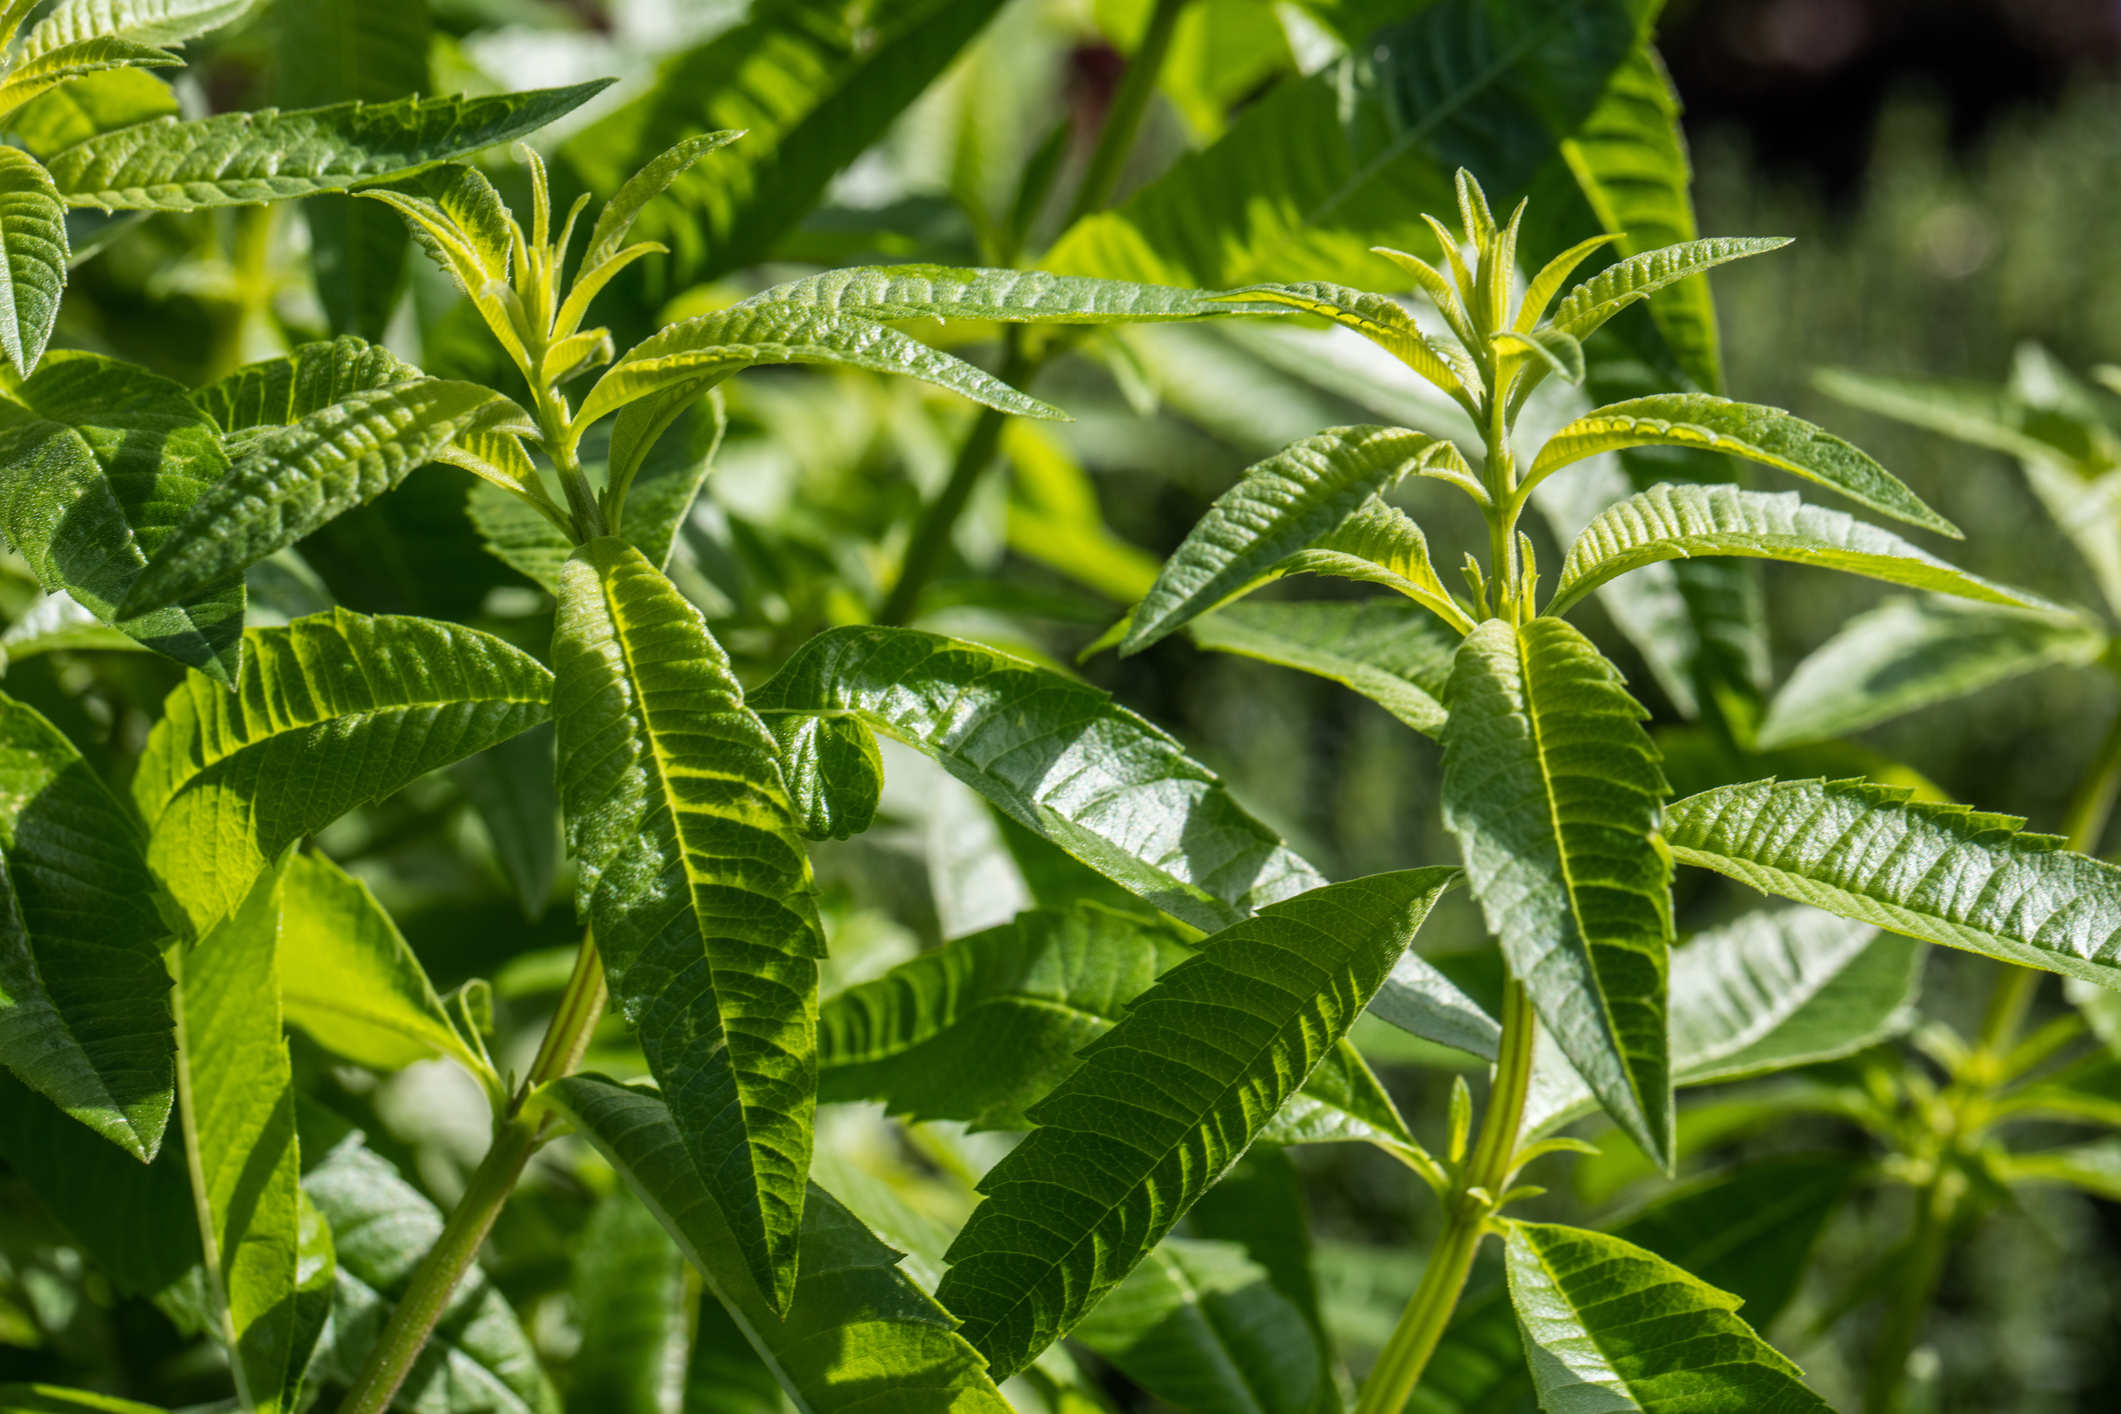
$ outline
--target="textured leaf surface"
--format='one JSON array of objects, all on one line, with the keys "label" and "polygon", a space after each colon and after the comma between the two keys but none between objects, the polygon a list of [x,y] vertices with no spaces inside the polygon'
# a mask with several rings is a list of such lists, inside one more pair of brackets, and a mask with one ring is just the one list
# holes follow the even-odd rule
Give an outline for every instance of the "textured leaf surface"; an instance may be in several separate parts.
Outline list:
[{"label": "textured leaf surface", "polygon": [[1493,1060],[1497,1056],[1501,1029],[1497,1021],[1431,964],[1411,950],[1402,956],[1370,1004],[1370,1012],[1388,1023],[1417,1036]]},{"label": "textured leaf surface", "polygon": [[845,839],[866,830],[875,818],[883,786],[883,766],[874,735],[857,719],[828,717],[780,718],[772,724],[781,755],[784,775],[801,834],[810,840]]},{"label": "textured leaf surface", "polygon": [[1466,398],[1468,385],[1478,388],[1477,376],[1460,351],[1431,341],[1399,303],[1386,296],[1323,282],[1306,282],[1293,285],[1265,285],[1249,287],[1243,292],[1259,300],[1316,315],[1360,333],[1389,352],[1448,394]]},{"label": "textured leaf surface", "polygon": [[1680,1414],[1790,1414],[1831,1409],[1804,1385],[1798,1368],[1761,1339],[1734,1313],[1739,1301],[1662,1258],[1617,1237],[1553,1225],[1512,1223],[1506,1255],[1511,1291],[1542,1406],[1550,1414]]},{"label": "textured leaf surface", "polygon": [[255,0],[59,0],[24,38],[23,53],[27,58],[92,38],[110,36],[158,46],[177,44],[219,28],[242,16]]},{"label": "textured leaf surface", "polygon": [[1381,875],[1322,888],[1275,906],[1206,940],[1200,955],[1172,970],[1135,1004],[1125,1019],[1085,1052],[1082,1066],[1030,1113],[1038,1127],[979,1184],[986,1197],[954,1242],[938,1298],[965,1321],[964,1332],[1000,1375],[1012,1374],[1073,1327],[1134,1268],[1225,1170],[1352,1025],[1456,871],[1433,869]]},{"label": "textured leaf surface", "polygon": [[1459,638],[1426,611],[1406,601],[1379,598],[1352,602],[1235,604],[1191,622],[1188,632],[1198,646],[1280,665],[1335,680],[1378,703],[1407,725],[1434,737],[1447,717],[1440,700]]},{"label": "textured leaf surface", "polygon": [[897,265],[833,270],[768,288],[741,301],[739,306],[796,305],[832,315],[848,314],[878,320],[963,318],[1032,323],[1087,324],[1204,318],[1260,311],[1243,304],[1217,302],[1213,294],[1152,284],[1007,269],[958,268],[930,265]]},{"label": "textured leaf surface", "polygon": [[1250,468],[1213,506],[1166,562],[1155,585],[1137,608],[1120,650],[1123,655],[1139,652],[1259,579],[1280,562],[1338,528],[1376,494],[1396,484],[1402,477],[1431,463],[1464,463],[1452,443],[1405,429],[1363,426],[1332,429],[1298,442]]},{"label": "textured leaf surface", "polygon": [[1570,549],[1553,599],[1544,612],[1558,614],[1615,576],[1658,561],[1717,555],[1772,559],[1846,571],[1912,587],[1993,603],[2036,608],[2052,608],[2036,596],[1996,584],[1945,563],[1892,534],[1842,513],[1802,504],[1796,493],[1771,494],[1746,491],[1730,485],[1660,485],[1631,497],[1594,517]]},{"label": "textured leaf surface", "polygon": [[1006,1414],[1010,1407],[994,1388],[973,1348],[955,1333],[951,1316],[898,1269],[902,1255],[885,1245],[829,1193],[812,1184],[803,1208],[801,1279],[784,1318],[753,1287],[748,1256],[697,1171],[662,1099],[649,1092],[623,1087],[595,1075],[561,1079],[545,1093],[614,1165],[676,1240],[743,1334],[792,1396],[815,1414],[857,1410],[869,1414]]},{"label": "textured leaf surface", "polygon": [[1314,573],[1374,583],[1391,588],[1437,615],[1461,634],[1474,628],[1474,620],[1443,586],[1434,569],[1423,532],[1404,512],[1373,498],[1333,530],[1276,567],[1284,573]]},{"label": "textured leaf surface", "polygon": [[227,113],[186,123],[163,118],[100,135],[54,155],[48,164],[58,191],[68,205],[124,210],[184,210],[272,201],[346,189],[519,138],[580,105],[609,84],[609,79],[568,87],[480,97],[410,98],[387,103],[346,102],[308,110]]},{"label": "textured leaf surface", "polygon": [[370,619],[341,609],[246,635],[251,648],[234,694],[196,676],[172,692],[151,735],[133,783],[133,799],[150,825],[149,861],[198,927],[205,926],[240,900],[266,859],[362,802],[382,798],[414,779],[506,738],[547,716],[552,676],[529,656],[488,634],[431,620],[385,616]]},{"label": "textured leaf surface", "polygon": [[69,253],[64,207],[44,166],[17,148],[0,149],[0,346],[17,374],[26,377],[36,366],[49,340],[65,285]]},{"label": "textured leaf surface", "polygon": [[1959,531],[1920,500],[1907,486],[1857,447],[1777,408],[1735,402],[1705,394],[1660,394],[1609,405],[1570,422],[1545,443],[1525,478],[1533,483],[1568,465],[1599,453],[1640,446],[1693,447],[1738,456],[1794,474],[1837,491],[1857,503],[1913,525],[1958,538]]},{"label": "textured leaf surface", "polygon": [[916,630],[856,627],[831,630],[810,639],[749,701],[760,714],[850,714],[929,756],[1018,822],[1165,912],[1206,931],[1218,931],[1262,906],[1317,887],[1324,879],[1230,798],[1213,774],[1187,758],[1174,740],[1085,683],[983,646]]},{"label": "textured leaf surface", "polygon": [[1761,750],[1846,736],[1912,711],[1964,697],[1996,683],[2053,666],[2083,666],[2097,659],[2107,646],[2106,635],[2085,619],[1954,599],[1896,597],[1850,620],[1829,640],[1798,664],[1770,704],[1757,736]]},{"label": "textured leaf surface", "polygon": [[1616,263],[1568,292],[1555,306],[1550,325],[1582,341],[1625,308],[1671,285],[1721,264],[1774,250],[1790,243],[1788,238],[1722,238],[1692,241],[1631,256]]},{"label": "textured leaf surface", "polygon": [[0,399],[0,527],[49,592],[63,590],[91,612],[144,644],[228,684],[236,674],[244,601],[240,580],[210,587],[181,605],[122,618],[118,607],[133,589],[144,567],[197,500],[229,467],[212,422],[191,404],[181,385],[101,355],[66,351],[45,358],[36,372]]},{"label": "textured leaf surface", "polygon": [[173,1102],[174,1052],[168,978],[158,946],[169,931],[156,913],[140,828],[63,735],[27,705],[0,696],[0,992],[0,1059],[24,1082],[143,1163],[156,1155]]},{"label": "textured leaf surface", "polygon": [[1547,1029],[1614,1119],[1648,1154],[1669,1160],[1672,1117],[1665,1009],[1666,950],[1671,938],[1670,866],[1655,844],[1659,808],[1668,791],[1656,749],[1639,723],[1647,714],[1626,692],[1618,672],[1578,631],[1556,619],[1539,619],[1520,628],[1492,619],[1466,638],[1448,685],[1452,714],[1444,733],[1443,817],[1464,851],[1467,878],[1515,976],[1523,983]]},{"label": "textured leaf surface", "polygon": [[225,434],[287,426],[360,394],[420,380],[422,372],[381,346],[349,334],[335,339],[301,344],[286,355],[245,365],[190,395]]},{"label": "textured leaf surface", "polygon": [[614,997],[632,1020],[677,1126],[770,1306],[785,1311],[796,1283],[817,1076],[817,960],[825,951],[810,872],[771,733],[750,709],[722,651],[695,610],[637,549],[607,536],[582,547],[564,568],[554,646],[560,789],[578,874],[577,909],[592,926]]},{"label": "textured leaf surface", "polygon": [[1898,933],[2121,988],[2121,868],[2065,849],[2056,836],[2021,832],[2022,818],[1908,800],[1906,790],[1858,781],[1761,782],[1717,788],[1675,803],[1666,812],[1665,837],[1679,861],[1715,870],[1761,889]]}]

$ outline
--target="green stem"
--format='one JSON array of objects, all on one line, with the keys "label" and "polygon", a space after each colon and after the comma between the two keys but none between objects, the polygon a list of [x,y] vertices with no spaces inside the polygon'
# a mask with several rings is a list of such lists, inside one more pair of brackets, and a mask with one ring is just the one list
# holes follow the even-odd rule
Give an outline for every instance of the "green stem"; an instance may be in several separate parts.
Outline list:
[{"label": "green stem", "polygon": [[2104,834],[2115,803],[2117,788],[2121,788],[2121,713],[2117,713],[2065,814],[2064,831],[2071,849],[2086,853],[2093,853]]},{"label": "green stem", "polygon": [[1066,226],[1104,208],[1133,148],[1142,118],[1169,51],[1178,20],[1188,0],[1157,0],[1141,43],[1127,67],[1107,113],[1100,137],[1068,215]]},{"label": "green stem", "polygon": [[1946,1182],[1947,1172],[1943,1169],[1920,1191],[1915,1226],[1884,1328],[1872,1353],[1864,1407],[1866,1414],[1895,1414],[1901,1401],[1908,1359],[1921,1332],[1941,1277],[1953,1201]]},{"label": "green stem", "polygon": [[606,993],[602,966],[593,938],[585,938],[573,971],[529,1075],[497,1125],[492,1144],[436,1242],[422,1262],[340,1408],[338,1414],[384,1414],[480,1250],[523,1169],[538,1146],[546,1116],[523,1114],[524,1103],[539,1086],[570,1073],[580,1060],[596,1024],[605,1009]]},{"label": "green stem", "polygon": [[1445,1228],[1429,1258],[1419,1286],[1364,1385],[1354,1414],[1400,1414],[1416,1387],[1457,1306],[1479,1246],[1515,1166],[1517,1143],[1532,1071],[1534,1016],[1528,995],[1514,977],[1506,983],[1503,1005],[1503,1029],[1494,1081],[1480,1133],[1462,1175],[1464,1182],[1448,1206]]}]

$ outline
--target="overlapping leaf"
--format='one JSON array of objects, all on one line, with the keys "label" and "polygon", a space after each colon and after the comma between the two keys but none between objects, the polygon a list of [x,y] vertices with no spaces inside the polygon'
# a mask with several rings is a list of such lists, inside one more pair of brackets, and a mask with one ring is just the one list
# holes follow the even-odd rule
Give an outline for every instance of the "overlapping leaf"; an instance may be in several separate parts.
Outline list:
[{"label": "overlapping leaf", "polygon": [[94,136],[121,127],[177,113],[178,103],[170,86],[143,69],[123,68],[87,75],[44,93],[7,117],[17,139],[32,156],[43,159]]},{"label": "overlapping leaf", "polygon": [[830,630],[811,639],[748,701],[760,715],[852,715],[929,756],[1018,822],[1162,910],[1205,931],[1219,931],[1262,906],[1317,887],[1324,879],[1230,798],[1214,775],[1186,757],[1177,742],[1083,682],[980,645],[909,629],[858,627]]},{"label": "overlapping leaf", "polygon": [[1459,638],[1423,609],[1403,601],[1381,598],[1358,601],[1234,604],[1195,620],[1187,627],[1194,642],[1202,648],[1252,658],[1332,679],[1375,701],[1408,726],[1432,736],[1441,730],[1447,715],[1440,701]]},{"label": "overlapping leaf", "polygon": [[26,378],[35,368],[49,340],[65,285],[70,252],[65,226],[65,209],[44,166],[16,148],[0,149],[0,348],[17,374]]},{"label": "overlapping leaf", "polygon": [[1392,589],[1424,607],[1462,634],[1474,628],[1474,621],[1463,606],[1444,588],[1431,562],[1425,535],[1404,512],[1373,498],[1333,530],[1276,566],[1281,573],[1314,573],[1378,584]]},{"label": "overlapping leaf", "polygon": [[449,773],[476,809],[528,920],[535,922],[547,908],[559,863],[560,841],[560,807],[555,780],[555,731],[541,724],[451,766]]},{"label": "overlapping leaf", "polygon": [[570,1367],[569,1414],[654,1414],[663,1407],[671,1369],[688,1355],[690,1324],[683,1258],[656,1218],[623,1187],[599,1200],[580,1238],[568,1294],[583,1338]]},{"label": "overlapping leaf", "polygon": [[115,37],[156,46],[177,44],[222,27],[242,16],[255,0],[59,0],[23,39],[23,56],[32,57],[60,47],[99,37]]},{"label": "overlapping leaf", "polygon": [[554,650],[560,787],[578,875],[577,908],[592,926],[614,997],[631,1016],[675,1122],[769,1307],[785,1312],[795,1290],[817,1073],[817,958],[825,953],[809,867],[783,780],[774,738],[749,708],[725,656],[696,611],[636,548],[605,536],[582,547],[563,569]]},{"label": "overlapping leaf", "polygon": [[1436,869],[1382,875],[1326,887],[1269,908],[1205,941],[1200,955],[1176,967],[1136,1002],[1125,1019],[1085,1051],[1082,1065],[1030,1113],[1038,1127],[979,1184],[986,1197],[955,1241],[937,1298],[965,1321],[964,1333],[1000,1376],[1011,1375],[1075,1325],[1126,1276],[1242,1151],[1352,1025],[1456,871]]},{"label": "overlapping leaf", "polygon": [[[191,394],[192,399],[226,435],[288,426],[360,394],[420,380],[421,372],[383,347],[349,334],[331,340],[301,344],[286,355],[245,365]],[[245,446],[245,439],[230,438],[233,446]]]},{"label": "overlapping leaf", "polygon": [[1070,324],[1133,323],[1269,312],[1269,307],[1256,301],[1230,303],[1211,294],[1153,284],[1009,269],[962,268],[911,264],[833,270],[767,288],[741,301],[739,307],[799,306],[830,315],[854,315],[874,320],[981,319],[1008,322]]},{"label": "overlapping leaf", "polygon": [[200,928],[236,905],[267,858],[358,804],[388,795],[410,781],[512,735],[548,715],[552,676],[529,655],[476,630],[423,619],[359,616],[342,609],[246,635],[251,649],[233,694],[195,676],[173,691],[143,753],[132,798],[151,827],[148,861]]}]

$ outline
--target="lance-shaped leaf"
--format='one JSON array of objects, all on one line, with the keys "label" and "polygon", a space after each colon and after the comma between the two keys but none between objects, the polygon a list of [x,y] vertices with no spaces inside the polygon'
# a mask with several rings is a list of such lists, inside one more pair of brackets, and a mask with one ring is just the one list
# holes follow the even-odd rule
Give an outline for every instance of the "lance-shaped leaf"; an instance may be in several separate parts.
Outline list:
[{"label": "lance-shaped leaf", "polygon": [[256,433],[231,445],[236,461],[226,476],[198,499],[153,556],[128,593],[126,611],[141,612],[165,606],[285,548],[344,512],[381,496],[460,435],[484,429],[529,430],[534,426],[512,400],[475,384],[425,378],[362,390],[306,414],[292,424]]},{"label": "lance-shaped leaf", "polygon": [[16,1384],[0,1385],[0,1409],[9,1414],[165,1414],[159,1407],[79,1388],[45,1384]]},{"label": "lance-shaped leaf", "polygon": [[1376,494],[1429,467],[1463,468],[1463,460],[1452,443],[1410,430],[1376,426],[1335,428],[1298,442],[1248,469],[1238,483],[1216,502],[1167,561],[1155,585],[1137,608],[1120,650],[1123,656],[1138,653],[1264,576],[1280,562],[1337,529]]},{"label": "lance-shaped leaf", "polygon": [[1542,1408],[1553,1414],[1822,1414],[1832,1408],[1804,1385],[1798,1368],[1763,1340],[1735,1313],[1740,1301],[1665,1260],[1618,1237],[1554,1225],[1511,1223],[1505,1248],[1510,1287]]},{"label": "lance-shaped leaf", "polygon": [[786,1313],[777,1312],[753,1286],[748,1255],[697,1169],[662,1097],[596,1076],[573,1076],[555,1083],[542,1093],[620,1172],[673,1237],[755,1350],[794,1398],[814,1414],[860,1410],[867,1414],[1007,1414],[1009,1406],[996,1391],[975,1350],[955,1332],[952,1317],[898,1269],[902,1254],[885,1245],[834,1197],[812,1183],[803,1211],[801,1280]]},{"label": "lance-shaped leaf", "polygon": [[1234,604],[1195,620],[1187,628],[1199,647],[1269,662],[1334,680],[1373,700],[1410,727],[1434,737],[1447,717],[1440,700],[1459,638],[1426,611],[1401,599],[1378,598],[1353,602],[1261,603]]},{"label": "lance-shaped leaf", "polygon": [[672,324],[629,350],[591,389],[574,421],[580,427],[660,390],[683,387],[695,396],[742,369],[761,364],[810,364],[853,367],[923,379],[1006,413],[1056,419],[1065,414],[1021,393],[969,363],[920,343],[894,328],[851,317],[836,316],[794,305],[728,309]]},{"label": "lance-shaped leaf", "polygon": [[244,599],[241,581],[232,578],[172,607],[125,617],[119,610],[146,565],[200,495],[225,474],[229,464],[211,419],[192,405],[181,385],[101,355],[64,351],[45,358],[35,373],[0,398],[0,527],[49,592],[64,591],[90,612],[146,645],[226,683],[233,681],[239,655]]},{"label": "lance-shaped leaf", "polygon": [[1280,1146],[1326,1143],[1374,1143],[1426,1172],[1435,1173],[1432,1162],[1408,1129],[1404,1119],[1379,1080],[1352,1042],[1343,1039],[1330,1049],[1296,1094],[1290,1097],[1256,1137],[1257,1143]]},{"label": "lance-shaped leaf", "polygon": [[18,148],[0,149],[0,346],[17,374],[26,378],[35,368],[49,340],[65,285],[70,251],[65,226],[65,208],[45,168]]},{"label": "lance-shaped leaf", "polygon": [[[302,1178],[303,1190],[331,1225],[338,1257],[329,1338],[320,1347],[309,1374],[313,1381],[351,1386],[422,1259],[443,1232],[443,1213],[388,1162],[363,1146],[357,1135],[342,1140]],[[559,1414],[561,1404],[517,1315],[475,1262],[455,1288],[430,1339],[418,1354],[392,1407],[404,1414]]]},{"label": "lance-shaped leaf", "polygon": [[547,716],[552,677],[536,660],[489,634],[432,620],[389,616],[369,618],[338,609],[278,628],[251,630],[244,671],[233,694],[195,676],[173,691],[143,753],[131,791],[151,830],[148,860],[197,926],[202,928],[240,901],[266,860],[364,801],[380,799],[420,776],[515,734]]},{"label": "lance-shaped leaf", "polygon": [[1666,812],[1665,837],[1678,861],[1719,871],[1759,889],[1910,936],[2121,989],[2121,868],[2068,850],[2057,836],[2022,832],[2022,818],[1909,800],[1907,790],[1860,781],[1766,781],[1722,787],[1674,803]]},{"label": "lance-shaped leaf", "polygon": [[1691,241],[1622,259],[1566,293],[1555,307],[1549,326],[1583,341],[1626,307],[1670,285],[1723,263],[1774,250],[1791,243],[1789,238],[1722,238]]},{"label": "lance-shaped leaf", "polygon": [[234,112],[188,122],[162,118],[100,135],[54,155],[48,165],[61,198],[70,206],[128,210],[185,210],[273,201],[350,188],[517,139],[579,106],[613,81],[602,79],[568,87],[478,97],[410,98],[370,105],[355,101],[299,111]]},{"label": "lance-shaped leaf", "polygon": [[385,348],[352,335],[298,345],[289,354],[244,365],[190,395],[226,434],[290,425],[358,394],[421,380],[423,374]]},{"label": "lance-shaped leaf", "polygon": [[1373,497],[1336,528],[1275,567],[1281,573],[1313,573],[1374,583],[1391,588],[1426,608],[1462,634],[1471,631],[1476,622],[1442,584],[1431,561],[1424,533],[1404,512]]},{"label": "lance-shaped leaf", "polygon": [[1443,818],[1463,848],[1468,880],[1515,976],[1524,985],[1544,1025],[1614,1119],[1651,1157],[1670,1162],[1672,1114],[1665,1008],[1666,951],[1671,938],[1670,865],[1656,843],[1659,807],[1668,792],[1655,747],[1639,723],[1647,714],[1627,693],[1618,672],[1580,632],[1558,620],[1541,618],[1521,627],[1490,619],[1461,646],[1449,685],[1450,719],[1444,731]]},{"label": "lance-shaped leaf", "polygon": [[0,115],[5,115],[68,82],[87,76],[130,67],[159,68],[180,65],[182,61],[172,52],[118,37],[106,36],[75,41],[33,57],[19,57],[0,84]]},{"label": "lance-shaped leaf", "polygon": [[179,1085],[209,1285],[215,1301],[219,1337],[227,1347],[239,1397],[248,1408],[285,1409],[311,1351],[296,1346],[303,1325],[298,1300],[302,1212],[292,1073],[282,1026],[277,983],[278,872],[262,872],[239,905],[180,956],[178,975]]},{"label": "lance-shaped leaf", "polygon": [[1205,941],[1200,955],[1176,967],[1135,1003],[1125,1020],[1084,1052],[1082,1066],[1030,1113],[1038,1127],[980,1182],[986,1196],[955,1241],[937,1298],[965,1321],[964,1334],[1006,1378],[1071,1329],[1135,1267],[1247,1146],[1353,1024],[1440,895],[1458,876],[1454,869],[1429,869],[1381,875],[1326,887],[1269,908]]},{"label": "lance-shaped leaf", "polygon": [[1947,564],[1892,534],[1842,513],[1802,504],[1796,493],[1762,494],[1725,484],[1658,485],[1616,504],[1594,518],[1570,548],[1553,598],[1543,613],[1559,614],[1616,576],[1658,561],[1717,555],[1779,560],[1845,571],[1912,587],[1993,603],[2053,610],[2053,606],[2033,594],[2000,585]]},{"label": "lance-shaped leaf", "polygon": [[634,547],[607,536],[583,546],[563,569],[554,647],[559,778],[571,849],[578,862],[577,907],[593,929],[613,995],[633,1021],[677,1126],[771,1308],[786,1312],[796,1283],[817,1076],[817,959],[825,953],[811,873],[785,786],[774,738],[750,708],[723,652],[692,605]]},{"label": "lance-shaped leaf", "polygon": [[1314,282],[1291,285],[1260,285],[1231,293],[1317,315],[1357,331],[1401,360],[1428,381],[1471,408],[1478,399],[1479,377],[1461,352],[1432,342],[1400,305],[1388,297],[1331,284]]},{"label": "lance-shaped leaf", "polygon": [[1370,1013],[1410,1034],[1493,1060],[1498,1054],[1501,1026],[1436,967],[1411,950],[1402,956],[1370,1004]]},{"label": "lance-shaped leaf", "polygon": [[1989,1160],[1990,1172],[2007,1184],[2066,1185],[2111,1201],[2121,1201],[2121,1138],[2110,1137],[2080,1145],[2033,1153],[1996,1155]]},{"label": "lance-shaped leaf", "polygon": [[1237,1243],[1174,1238],[1162,1242],[1075,1331],[1075,1338],[1106,1359],[1154,1397],[1189,1414],[1311,1414],[1329,1378],[1319,1348],[1297,1306],[1273,1287],[1267,1272]]},{"label": "lance-shaped leaf", "polygon": [[2082,666],[2095,661],[2108,645],[2106,635],[2083,618],[1945,598],[1898,596],[1848,621],[1833,637],[1798,664],[1769,706],[1757,737],[1761,750],[1850,735],[1905,713],[1972,694],[1990,685],[2052,666]]},{"label": "lance-shaped leaf", "polygon": [[620,253],[625,237],[643,209],[702,157],[745,135],[737,130],[724,130],[683,137],[629,177],[603,206],[592,229],[579,269],[586,278]]},{"label": "lance-shaped leaf", "polygon": [[66,45],[100,37],[117,37],[143,44],[165,46],[179,43],[222,27],[242,16],[255,0],[60,0],[24,38],[23,55],[29,58]]},{"label": "lance-shaped leaf", "polygon": [[1151,322],[1279,311],[1257,301],[1231,304],[1215,293],[1125,281],[1007,269],[962,268],[912,264],[835,270],[770,287],[741,301],[738,307],[774,305],[799,306],[832,315],[854,315],[873,320],[974,319],[1028,323],[1084,324]]},{"label": "lance-shaped leaf", "polygon": [[1648,446],[1692,447],[1742,457],[1827,486],[1861,505],[1922,528],[1961,539],[1958,529],[1927,506],[1907,486],[1857,447],[1777,408],[1735,402],[1706,394],[1660,394],[1609,405],[1570,422],[1545,443],[1525,477],[1527,486],[1586,457],[1625,448]]},{"label": "lance-shaped leaf", "polygon": [[1213,774],[1185,756],[1178,743],[1085,682],[980,645],[911,629],[848,627],[810,638],[749,701],[760,714],[851,715],[931,757],[1018,822],[1165,912],[1208,932],[1224,928],[1265,905],[1323,884],[1322,877],[1233,801]]}]

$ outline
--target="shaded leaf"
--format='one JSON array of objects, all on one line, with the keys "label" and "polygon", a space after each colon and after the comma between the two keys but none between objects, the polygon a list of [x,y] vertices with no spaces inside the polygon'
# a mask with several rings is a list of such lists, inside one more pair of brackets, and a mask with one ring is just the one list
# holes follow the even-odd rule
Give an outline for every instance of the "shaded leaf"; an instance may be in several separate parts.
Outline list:
[{"label": "shaded leaf", "polygon": [[462,760],[450,768],[451,775],[477,811],[528,921],[536,922],[545,912],[558,870],[561,833],[554,732],[541,724]]},{"label": "shaded leaf", "polygon": [[42,94],[7,117],[17,139],[32,156],[46,160],[57,152],[104,132],[177,113],[178,104],[171,86],[144,69],[122,68],[89,74]]},{"label": "shaded leaf", "polygon": [[1447,715],[1440,700],[1459,638],[1419,606],[1390,598],[1357,601],[1234,604],[1195,620],[1187,627],[1194,642],[1202,648],[1248,657],[1332,679],[1373,700],[1410,727],[1432,736],[1441,730]]},{"label": "shaded leaf", "polygon": [[70,253],[65,224],[65,209],[44,166],[18,149],[0,148],[0,348],[17,374],[26,377],[35,368],[49,340],[65,286]]},{"label": "shaded leaf", "polygon": [[664,1414],[677,1390],[671,1387],[683,1370],[689,1337],[685,1274],[681,1254],[653,1215],[623,1187],[599,1200],[580,1238],[568,1291],[582,1341],[569,1367],[568,1414]]},{"label": "shaded leaf", "polygon": [[2107,1138],[2076,1146],[2033,1153],[2001,1155],[1991,1161],[1993,1170],[2004,1182],[2015,1184],[2055,1184],[2069,1186],[2111,1201],[2121,1201],[2121,1139]]}]

